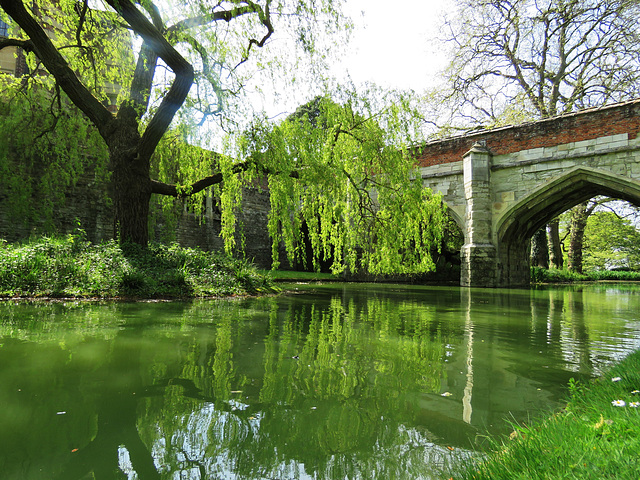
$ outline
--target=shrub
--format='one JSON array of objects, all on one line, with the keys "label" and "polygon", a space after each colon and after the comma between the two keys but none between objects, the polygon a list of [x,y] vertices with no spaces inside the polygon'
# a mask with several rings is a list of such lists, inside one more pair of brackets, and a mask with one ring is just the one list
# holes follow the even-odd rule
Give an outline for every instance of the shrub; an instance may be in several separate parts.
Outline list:
[{"label": "shrub", "polygon": [[595,270],[581,274],[567,270],[552,269],[548,269],[537,267],[531,267],[531,283],[569,283],[583,281],[598,281],[602,280],[619,281],[640,281],[640,272],[612,270]]},{"label": "shrub", "polygon": [[48,237],[36,238],[21,244],[0,243],[0,296],[92,297],[182,297],[222,296],[273,291],[275,286],[268,275],[261,274],[250,264],[243,260],[238,260],[219,252],[205,252],[199,249],[183,248],[175,244],[169,245],[154,244],[146,248],[135,245],[119,246],[114,240],[94,246],[80,235],[70,235],[63,237]]}]

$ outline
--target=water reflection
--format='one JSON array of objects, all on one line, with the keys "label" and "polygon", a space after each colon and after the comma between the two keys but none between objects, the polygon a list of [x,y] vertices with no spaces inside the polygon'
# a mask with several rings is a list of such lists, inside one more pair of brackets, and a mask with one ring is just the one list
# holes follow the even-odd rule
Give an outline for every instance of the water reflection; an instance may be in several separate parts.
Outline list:
[{"label": "water reflection", "polygon": [[510,291],[413,287],[328,285],[300,288],[298,294],[274,298],[192,303],[0,305],[0,440],[5,446],[0,454],[0,470],[7,479],[57,478],[61,479],[110,478],[168,479],[427,478],[452,456],[480,447],[483,433],[506,431],[505,417],[520,420],[557,405],[570,377],[587,377],[638,346],[640,299],[637,288],[607,286],[556,290]]}]

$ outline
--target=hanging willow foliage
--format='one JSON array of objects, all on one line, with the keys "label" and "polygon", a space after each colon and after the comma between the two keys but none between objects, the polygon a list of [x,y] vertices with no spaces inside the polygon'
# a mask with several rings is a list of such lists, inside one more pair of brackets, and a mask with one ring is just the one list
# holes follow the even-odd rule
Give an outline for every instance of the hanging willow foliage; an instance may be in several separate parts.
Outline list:
[{"label": "hanging willow foliage", "polygon": [[[341,105],[325,97],[320,97],[299,109],[285,121],[271,125],[259,120],[241,139],[238,155],[249,163],[242,184],[234,174],[233,156],[225,157],[225,187],[223,191],[223,208],[232,208],[240,198],[240,187],[260,175],[267,175],[271,205],[268,224],[273,246],[274,267],[278,266],[278,246],[283,243],[290,262],[303,262],[307,255],[303,232],[308,231],[314,268],[318,269],[320,261],[332,261],[332,272],[363,271],[371,273],[422,273],[434,270],[433,253],[439,249],[444,229],[445,215],[441,198],[422,186],[408,143],[415,135],[417,130],[406,101],[399,96],[384,109],[354,94],[344,94]],[[232,242],[234,228],[227,228],[223,233],[227,242]]]},{"label": "hanging willow foliage", "polygon": [[82,175],[89,174],[95,183],[106,183],[108,177],[107,166],[108,154],[95,129],[70,103],[67,97],[55,87],[53,79],[46,77],[33,78],[29,83],[5,75],[0,81],[2,96],[0,103],[0,193],[3,211],[14,225],[32,226],[34,231],[49,233],[55,230],[55,212],[64,202],[68,189],[74,186]]},{"label": "hanging willow foliage", "polygon": [[[235,124],[245,111],[234,101],[250,79],[262,71],[292,83],[303,77],[312,76],[323,68],[294,68],[300,66],[325,65],[332,46],[350,27],[341,12],[343,0],[235,0],[211,2],[206,0],[165,0],[161,2],[128,0],[0,0],[0,19],[10,24],[9,37],[0,38],[0,49],[21,48],[32,76],[51,76],[55,84],[95,127],[108,151],[110,175],[110,191],[119,241],[145,245],[148,241],[149,208],[152,195],[176,197],[191,196],[219,182],[218,172],[209,170],[209,158],[201,165],[194,164],[195,157],[173,158],[172,177],[187,183],[165,183],[161,166],[153,164],[153,157],[165,135],[183,119],[192,118],[189,128],[208,132],[216,119],[226,126]],[[292,47],[283,54],[275,40],[290,38]],[[204,137],[192,130],[188,138]]]}]

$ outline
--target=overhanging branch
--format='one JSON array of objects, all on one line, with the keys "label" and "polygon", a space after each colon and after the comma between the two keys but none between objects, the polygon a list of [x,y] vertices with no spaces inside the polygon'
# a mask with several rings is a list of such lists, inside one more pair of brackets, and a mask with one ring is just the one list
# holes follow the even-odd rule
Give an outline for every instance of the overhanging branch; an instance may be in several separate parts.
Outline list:
[{"label": "overhanging branch", "polygon": [[[17,0],[0,0],[0,6],[22,29],[30,39],[18,46],[30,48],[53,76],[74,104],[85,113],[98,129],[103,138],[107,138],[114,120],[113,116],[99,100],[95,98],[77,77],[64,58],[53,44],[46,33],[25,7],[23,1]],[[2,42],[15,42],[15,39],[7,39]]]},{"label": "overhanging branch", "polygon": [[[223,183],[224,177],[222,173],[218,172],[195,182],[187,186],[180,186],[166,183],[155,180],[151,180],[152,193],[180,198],[186,198],[199,192],[211,186]],[[239,174],[257,165],[253,160],[250,160],[234,165],[231,171],[232,174]],[[278,175],[286,173],[282,172],[273,171],[267,168],[261,166],[257,168],[264,174]],[[300,178],[299,172],[296,171],[286,172],[289,177],[297,179]]]},{"label": "overhanging branch", "polygon": [[9,47],[18,47],[22,49],[27,52],[35,52],[35,47],[33,43],[30,39],[25,40],[9,38],[5,38],[0,40],[0,50]]}]

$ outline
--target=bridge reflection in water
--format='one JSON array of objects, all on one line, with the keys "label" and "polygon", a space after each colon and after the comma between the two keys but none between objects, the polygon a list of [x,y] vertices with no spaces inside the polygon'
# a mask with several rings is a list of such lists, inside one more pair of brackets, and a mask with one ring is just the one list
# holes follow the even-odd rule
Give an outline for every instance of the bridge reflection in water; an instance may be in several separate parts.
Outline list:
[{"label": "bridge reflection in water", "polygon": [[5,479],[52,478],[114,478],[115,472],[127,478],[430,478],[446,462],[481,448],[485,433],[509,433],[505,419],[524,421],[560,404],[570,377],[585,379],[638,346],[640,299],[637,287],[598,286],[545,290],[510,290],[370,285],[299,285],[295,294],[272,298],[182,303],[0,305],[0,402],[0,440],[5,446],[0,454],[0,468]]}]

